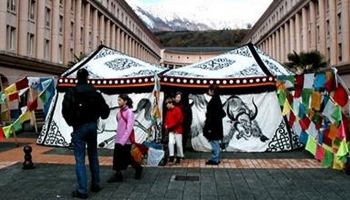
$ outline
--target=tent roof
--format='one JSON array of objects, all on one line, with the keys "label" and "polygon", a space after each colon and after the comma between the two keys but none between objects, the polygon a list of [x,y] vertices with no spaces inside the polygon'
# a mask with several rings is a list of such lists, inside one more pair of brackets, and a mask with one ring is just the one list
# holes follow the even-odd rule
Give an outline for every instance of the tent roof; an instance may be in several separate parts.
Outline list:
[{"label": "tent roof", "polygon": [[166,68],[151,64],[129,56],[107,47],[101,44],[97,50],[91,53],[86,57],[64,73],[62,75],[58,82],[58,86],[74,86],[76,82],[76,73],[79,69],[84,68],[88,70],[89,74],[89,82],[98,88],[134,87],[154,85],[154,74],[158,74],[168,69]]},{"label": "tent roof", "polygon": [[292,75],[293,73],[285,68],[279,63],[264,53],[252,44],[249,43],[228,52],[204,61],[179,68],[170,70],[162,74],[162,83],[166,85],[174,85],[186,87],[207,87],[208,84],[216,83],[224,87],[248,87],[260,85],[274,85],[275,77],[279,75]]}]

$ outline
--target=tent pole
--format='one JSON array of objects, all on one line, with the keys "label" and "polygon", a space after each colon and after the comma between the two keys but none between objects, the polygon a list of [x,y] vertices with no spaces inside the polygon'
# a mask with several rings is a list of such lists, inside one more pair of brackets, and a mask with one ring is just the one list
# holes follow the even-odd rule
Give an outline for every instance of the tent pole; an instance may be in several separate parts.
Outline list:
[{"label": "tent pole", "polygon": [[[34,125],[36,134],[38,133],[37,122],[35,114],[35,113],[34,109],[32,112],[31,110],[31,116],[33,120]],[[34,100],[33,95],[33,90],[30,86],[29,88],[30,92],[30,101],[32,102]]]}]

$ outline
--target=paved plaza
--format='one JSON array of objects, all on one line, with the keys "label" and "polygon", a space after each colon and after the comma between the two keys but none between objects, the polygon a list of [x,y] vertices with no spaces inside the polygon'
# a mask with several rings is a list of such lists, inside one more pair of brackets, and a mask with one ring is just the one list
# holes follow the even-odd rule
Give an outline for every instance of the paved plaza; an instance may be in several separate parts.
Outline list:
[{"label": "paved plaza", "polygon": [[[187,151],[186,158],[181,164],[169,166],[151,167],[146,166],[143,172],[142,180],[133,180],[134,170],[130,167],[125,173],[126,181],[117,183],[107,183],[106,181],[113,173],[111,168],[112,160],[112,150],[100,149],[101,179],[103,189],[97,193],[89,193],[91,199],[150,199],[154,200],[167,199],[191,199],[195,200],[230,199],[336,199],[350,199],[350,176],[344,172],[325,168],[307,152],[303,150],[275,153],[223,153],[220,166],[206,166],[205,161],[209,158],[210,153]],[[35,133],[27,132],[18,135],[17,142],[17,147],[14,138],[0,140],[0,199],[72,199],[70,193],[75,189],[76,183],[74,168],[74,158],[72,150],[65,148],[58,148],[36,145]],[[32,156],[35,168],[30,170],[23,170],[24,155],[23,148],[27,144],[33,148]]]}]

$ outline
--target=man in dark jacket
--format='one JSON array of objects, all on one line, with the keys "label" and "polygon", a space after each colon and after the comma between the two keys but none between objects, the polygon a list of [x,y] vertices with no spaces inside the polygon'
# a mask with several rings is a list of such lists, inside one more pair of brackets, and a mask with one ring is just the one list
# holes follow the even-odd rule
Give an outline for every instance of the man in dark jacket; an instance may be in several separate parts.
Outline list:
[{"label": "man in dark jacket", "polygon": [[211,151],[211,159],[206,162],[207,165],[218,165],[220,162],[220,146],[219,141],[223,139],[223,125],[222,120],[225,116],[226,115],[223,109],[223,106],[220,97],[218,89],[218,85],[213,84],[209,86],[208,90],[208,94],[212,97],[209,102],[207,106],[206,117],[205,124],[203,129],[204,135],[207,138],[211,145],[212,150]]},{"label": "man in dark jacket", "polygon": [[74,147],[74,154],[76,162],[75,168],[78,184],[78,186],[76,190],[72,192],[72,196],[83,199],[88,198],[87,189],[87,179],[85,163],[85,156],[86,144],[88,154],[91,176],[91,185],[90,192],[97,192],[101,189],[100,187],[99,164],[97,148],[97,122],[98,118],[106,119],[109,115],[109,107],[100,93],[91,85],[87,83],[89,72],[85,69],[78,69],[77,76],[78,82],[75,88],[71,88],[66,91],[62,105],[62,114],[68,125],[73,126],[72,140]]}]

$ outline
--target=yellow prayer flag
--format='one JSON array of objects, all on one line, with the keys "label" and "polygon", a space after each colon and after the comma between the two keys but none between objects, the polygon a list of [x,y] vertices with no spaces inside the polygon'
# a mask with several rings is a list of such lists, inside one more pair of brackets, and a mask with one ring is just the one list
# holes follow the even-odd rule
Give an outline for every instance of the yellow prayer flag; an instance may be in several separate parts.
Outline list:
[{"label": "yellow prayer flag", "polygon": [[334,156],[333,163],[333,169],[340,170],[342,170],[344,167],[344,163],[340,160],[339,159],[337,156]]},{"label": "yellow prayer flag", "polygon": [[7,95],[11,94],[17,91],[16,86],[16,84],[12,84],[6,88],[4,89],[6,90],[4,90]]},{"label": "yellow prayer flag", "polygon": [[284,116],[288,114],[290,112],[291,108],[291,107],[287,99],[285,99],[283,107],[282,115]]},{"label": "yellow prayer flag", "polygon": [[22,124],[24,122],[31,119],[31,112],[30,111],[26,111],[26,112],[20,115],[19,119]]}]

